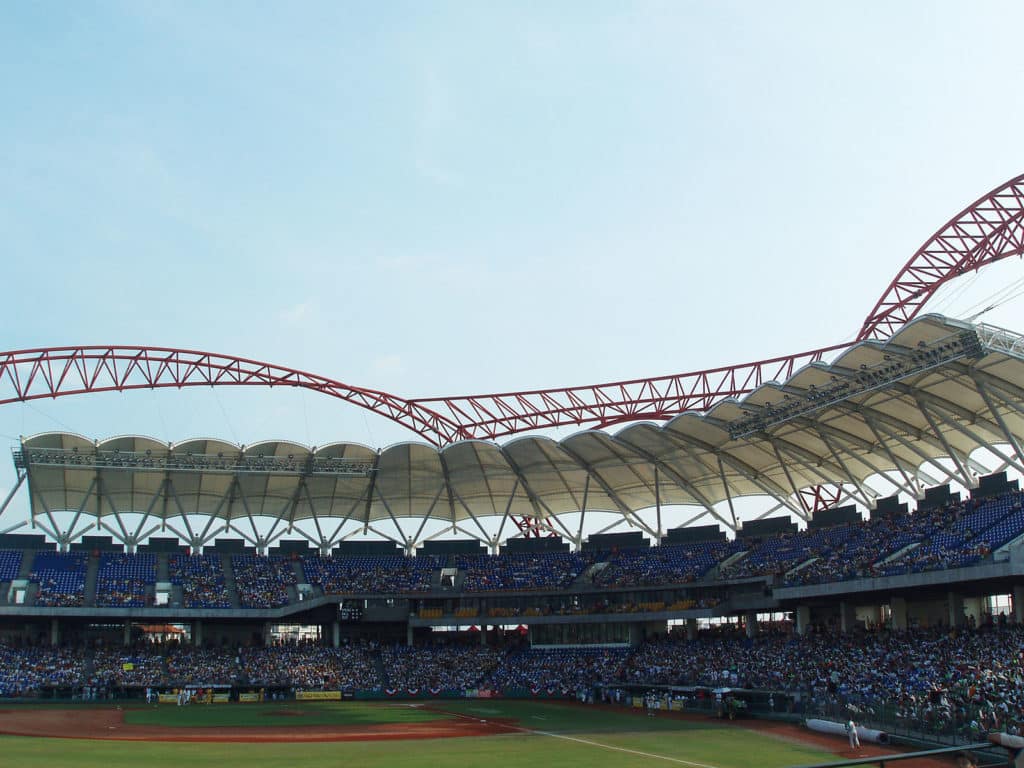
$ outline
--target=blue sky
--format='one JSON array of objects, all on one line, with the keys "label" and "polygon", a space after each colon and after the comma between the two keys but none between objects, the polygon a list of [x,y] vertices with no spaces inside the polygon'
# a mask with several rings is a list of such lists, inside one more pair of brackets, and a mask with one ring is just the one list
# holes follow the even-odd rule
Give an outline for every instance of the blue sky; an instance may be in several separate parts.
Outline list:
[{"label": "blue sky", "polygon": [[[690,370],[798,351],[850,339],[889,281],[927,236],[971,200],[1024,170],[1024,65],[1019,54],[1024,7],[1015,2],[357,3],[42,2],[9,4],[0,11],[0,233],[6,286],[2,349],[101,343],[180,346],[254,357],[413,397],[591,383]],[[245,442],[281,437],[311,444],[347,439],[382,447],[414,436],[379,417],[310,393],[218,390],[104,395],[2,407],[0,437],[13,447],[19,435],[64,428],[97,438],[135,432],[175,441],[203,434]],[[935,307],[959,316],[1023,275],[1020,260],[987,271]],[[1018,299],[983,318],[1024,332],[1024,305]],[[10,487],[14,468],[2,461],[0,484]]]}]

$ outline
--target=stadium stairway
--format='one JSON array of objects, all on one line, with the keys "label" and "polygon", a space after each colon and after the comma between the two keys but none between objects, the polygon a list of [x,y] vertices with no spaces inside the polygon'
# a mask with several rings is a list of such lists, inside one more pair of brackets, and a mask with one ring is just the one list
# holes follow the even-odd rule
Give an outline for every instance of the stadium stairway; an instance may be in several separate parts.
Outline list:
[{"label": "stadium stairway", "polygon": [[[15,576],[15,580],[22,581],[27,581],[31,572],[31,567],[35,553],[33,550],[27,550],[23,552],[21,563],[18,571]],[[12,581],[4,581],[0,586],[0,603],[8,604],[12,602],[14,597],[11,593]],[[31,588],[30,584],[30,590],[26,592],[26,600],[30,600]]]},{"label": "stadium stairway", "polygon": [[170,582],[169,571],[169,554],[162,553],[157,555],[156,581],[165,583]]},{"label": "stadium stairway", "polygon": [[88,606],[95,606],[96,592],[100,557],[90,555],[87,561],[85,582],[84,585],[84,596],[83,605]]},{"label": "stadium stairway", "polygon": [[1024,551],[1024,534],[1021,534],[997,549],[992,553],[995,561],[1007,559],[1011,556],[1011,550],[1017,550]]},{"label": "stadium stairway", "polygon": [[[442,576],[444,568],[455,567],[452,563],[453,558],[448,555],[438,567],[432,570],[430,580],[430,588],[434,591],[449,591],[453,587],[445,587],[442,583]],[[464,578],[464,574],[461,570],[457,572],[454,582],[457,589],[461,589],[461,581],[460,576]]]},{"label": "stadium stairway", "polygon": [[386,673],[386,669],[383,660],[383,655],[381,650],[378,646],[373,652],[372,656],[375,670],[377,674],[378,678],[381,682],[381,688],[386,689],[390,688],[390,682]]},{"label": "stadium stairway", "polygon": [[225,587],[231,603],[231,607],[237,609],[241,608],[240,600],[236,586],[230,555],[225,554],[221,554],[219,558],[221,562],[225,585]]},{"label": "stadium stairway", "polygon": [[751,550],[748,549],[737,552],[731,555],[711,569],[707,573],[704,580],[715,579],[720,578],[722,571],[748,555]]},{"label": "stadium stairway", "polygon": [[921,546],[921,542],[915,541],[901,548],[875,563],[875,565],[880,565],[889,563],[898,560],[904,555]]},{"label": "stadium stairway", "polygon": [[25,550],[23,554],[21,564],[17,578],[20,579],[28,579],[30,576],[34,559],[36,553],[35,550]]},{"label": "stadium stairway", "polygon": [[784,578],[788,578],[811,565],[822,558],[816,556],[801,562],[789,570],[784,574]]},{"label": "stadium stairway", "polygon": [[95,650],[93,646],[88,645],[83,649],[82,664],[82,680],[87,681],[92,679],[95,672]]},{"label": "stadium stairway", "polygon": [[463,587],[466,577],[465,571],[458,570],[456,574],[452,587],[453,591],[461,593],[463,589]]},{"label": "stadium stairway", "polygon": [[299,584],[308,584],[301,560],[298,559],[291,562],[290,567],[294,575],[296,580],[295,584],[288,585],[287,590],[288,600],[289,604],[294,604],[300,602],[299,589]]},{"label": "stadium stairway", "polygon": [[603,560],[593,564],[582,571],[578,577],[574,580],[573,585],[580,584],[586,585],[594,583],[598,575],[611,564]]}]

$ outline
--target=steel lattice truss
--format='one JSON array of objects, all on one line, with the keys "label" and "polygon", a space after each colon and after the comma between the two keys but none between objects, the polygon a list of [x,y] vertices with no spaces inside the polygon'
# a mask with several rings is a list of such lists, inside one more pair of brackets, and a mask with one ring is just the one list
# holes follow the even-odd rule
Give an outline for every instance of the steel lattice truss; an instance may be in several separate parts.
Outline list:
[{"label": "steel lattice truss", "polygon": [[412,399],[350,385],[322,376],[265,362],[193,350],[130,346],[84,346],[23,350],[0,353],[0,404],[104,391],[201,386],[298,386],[341,399],[400,423],[437,447],[466,439],[489,439],[558,426],[602,427],[648,419],[663,420],[687,411],[705,411],[726,399],[750,393],[768,381],[785,381],[802,367],[862,340],[888,337],[918,313],[937,289],[953,278],[999,260],[1024,254],[1024,178],[1022,174],[977,200],[931,237],[899,272],[866,319],[856,341],[756,362],[668,376],[577,387],[498,394]]},{"label": "steel lattice truss", "polygon": [[864,322],[856,340],[888,338],[917,314],[932,295],[946,282],[963,274],[999,260],[1024,253],[1024,175],[1020,175],[980,198],[948,222],[919,249],[895,277]]}]

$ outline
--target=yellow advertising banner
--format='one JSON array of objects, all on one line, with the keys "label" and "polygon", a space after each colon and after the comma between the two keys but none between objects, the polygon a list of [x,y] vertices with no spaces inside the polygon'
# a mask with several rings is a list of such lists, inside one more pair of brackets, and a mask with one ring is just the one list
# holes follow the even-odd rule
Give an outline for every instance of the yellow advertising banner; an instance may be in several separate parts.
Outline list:
[{"label": "yellow advertising banner", "polygon": [[320,700],[341,701],[341,691],[315,691],[301,692],[295,694],[296,701],[307,701]]},{"label": "yellow advertising banner", "polygon": [[229,703],[229,693],[215,693],[213,696],[213,703]]},{"label": "yellow advertising banner", "polygon": [[260,701],[260,693],[239,693],[239,703],[256,703]]},{"label": "yellow advertising banner", "polygon": [[178,700],[177,694],[169,693],[162,693],[158,695],[158,702],[164,704],[176,704]]},{"label": "yellow advertising banner", "polygon": [[644,701],[643,697],[635,697],[635,695],[632,699],[632,707],[640,709],[644,708]]}]

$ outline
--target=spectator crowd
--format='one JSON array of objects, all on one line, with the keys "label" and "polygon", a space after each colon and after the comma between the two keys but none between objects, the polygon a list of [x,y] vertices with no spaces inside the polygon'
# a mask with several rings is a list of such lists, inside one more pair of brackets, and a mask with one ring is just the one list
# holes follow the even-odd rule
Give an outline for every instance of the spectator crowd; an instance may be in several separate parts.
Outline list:
[{"label": "spectator crowd", "polygon": [[0,697],[33,696],[46,689],[85,686],[102,691],[165,685],[226,685],[298,690],[382,690],[435,694],[444,691],[481,688],[533,694],[577,695],[596,686],[644,686],[663,685],[743,688],[770,691],[789,702],[800,702],[804,711],[822,711],[837,716],[886,710],[899,721],[973,737],[994,729],[1017,731],[1024,720],[1024,626],[998,621],[976,628],[860,631],[846,635],[823,631],[802,636],[770,631],[751,638],[728,629],[706,630],[689,641],[678,631],[631,647],[530,648],[517,644],[499,648],[471,643],[379,647],[373,642],[349,642],[337,648],[305,643],[228,650],[190,647],[85,650],[0,644]]}]

